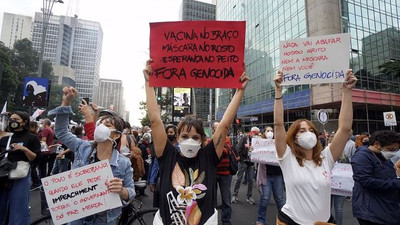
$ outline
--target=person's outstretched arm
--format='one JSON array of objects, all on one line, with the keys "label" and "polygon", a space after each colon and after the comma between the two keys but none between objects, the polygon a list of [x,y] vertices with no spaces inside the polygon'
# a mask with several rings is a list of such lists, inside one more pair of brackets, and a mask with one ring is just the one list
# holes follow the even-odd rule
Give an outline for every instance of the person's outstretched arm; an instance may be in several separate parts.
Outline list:
[{"label": "person's outstretched arm", "polygon": [[246,71],[244,71],[240,78],[241,83],[242,81],[242,86],[241,88],[236,90],[236,92],[228,106],[212,138],[216,151],[218,157],[220,158],[222,154],[225,141],[229,127],[233,120],[236,114],[238,109],[246,87],[249,80],[249,78],[246,73]]},{"label": "person's outstretched arm", "polygon": [[342,99],[340,113],[339,112],[338,130],[334,137],[330,146],[329,147],[334,160],[337,161],[342,154],[347,141],[349,139],[352,126],[353,118],[352,93],[352,90],[356,83],[358,79],[353,74],[352,70],[348,70],[346,74],[345,82],[343,83],[342,92]]},{"label": "person's outstretched arm", "polygon": [[284,125],[283,114],[283,101],[282,88],[281,84],[283,80],[283,72],[279,71],[278,72],[274,79],[275,87],[275,93],[274,114],[274,126],[275,134],[274,132],[275,140],[275,147],[279,158],[282,158],[286,150],[286,133]]},{"label": "person's outstretched arm", "polygon": [[164,129],[164,125],[162,121],[159,108],[156,99],[155,92],[154,88],[149,86],[149,77],[152,73],[151,62],[153,61],[150,59],[146,61],[146,66],[143,72],[145,80],[145,84],[146,98],[147,108],[151,125],[155,151],[157,157],[162,156],[167,140],[167,135]]}]

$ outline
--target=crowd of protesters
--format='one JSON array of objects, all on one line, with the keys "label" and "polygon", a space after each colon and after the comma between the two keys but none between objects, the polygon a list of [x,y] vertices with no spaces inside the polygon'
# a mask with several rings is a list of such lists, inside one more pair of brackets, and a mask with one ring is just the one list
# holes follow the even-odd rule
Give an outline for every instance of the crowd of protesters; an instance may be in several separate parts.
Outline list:
[{"label": "crowd of protesters", "polygon": [[[234,146],[228,135],[229,126],[237,111],[244,91],[249,81],[245,69],[240,79],[242,87],[238,89],[221,120],[212,124],[212,135],[207,137],[201,119],[191,115],[186,116],[177,126],[172,124],[164,125],[161,119],[154,90],[147,82],[152,74],[151,59],[143,70],[148,109],[151,125],[139,129],[133,127],[112,110],[99,111],[97,105],[83,100],[79,105],[79,110],[85,121],[83,125],[70,124],[69,116],[72,112],[71,103],[79,94],[70,86],[64,88],[62,104],[48,113],[49,117],[31,121],[28,114],[20,111],[1,115],[0,138],[1,168],[11,167],[13,162],[23,161],[30,164],[29,174],[13,181],[0,173],[0,224],[30,224],[29,201],[30,190],[43,189],[40,179],[103,160],[108,159],[115,177],[106,184],[111,192],[118,193],[124,206],[134,197],[153,195],[153,207],[160,209],[155,216],[153,224],[232,224],[232,205],[240,201],[239,190],[244,179],[247,183],[246,202],[251,205],[258,204],[257,217],[252,222],[257,225],[276,224],[284,225],[311,224],[343,224],[343,206],[346,198],[352,202],[353,215],[361,225],[400,225],[399,191],[400,187],[400,134],[389,130],[353,135],[352,130],[353,113],[351,91],[357,81],[351,70],[347,72],[345,81],[342,86],[342,98],[337,130],[331,132],[319,132],[314,124],[306,119],[295,120],[286,132],[284,127],[282,97],[282,73],[278,72],[274,79],[275,91],[274,121],[268,126],[254,126],[238,138],[238,143]],[[350,163],[353,170],[354,187],[352,196],[331,195],[330,174],[335,163]],[[252,162],[250,156],[253,150],[252,142],[254,138],[273,139],[279,166]],[[113,224],[124,209],[120,207],[74,221],[69,224]],[[267,218],[267,209],[270,203],[271,195],[273,195],[278,212],[275,218]],[[238,171],[235,175],[230,172],[230,154],[234,154],[234,158],[238,163]],[[44,195],[42,195],[42,214],[49,214]],[[260,194],[258,201],[253,198],[253,183]],[[217,191],[219,187],[222,205],[217,205]],[[218,223],[218,210],[220,210],[222,220]],[[54,123],[49,118],[54,118]]]}]

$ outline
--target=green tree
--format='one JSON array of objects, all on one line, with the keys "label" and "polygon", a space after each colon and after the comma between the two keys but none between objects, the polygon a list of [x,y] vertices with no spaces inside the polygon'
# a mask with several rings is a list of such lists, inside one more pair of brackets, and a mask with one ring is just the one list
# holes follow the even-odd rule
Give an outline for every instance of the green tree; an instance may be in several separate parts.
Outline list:
[{"label": "green tree", "polygon": [[[37,77],[38,66],[39,56],[38,52],[34,50],[32,46],[32,42],[25,38],[26,39],[19,40],[14,43],[14,48],[8,50],[3,47],[2,49],[8,52],[9,57],[11,62],[11,70],[16,74],[17,78],[17,87],[13,90],[7,93],[5,93],[11,103],[10,103],[8,111],[21,110],[28,111],[32,112],[34,109],[30,109],[27,107],[22,106],[23,102],[23,98],[24,82],[26,76]],[[50,81],[53,77],[52,64],[46,60],[43,64],[43,78],[48,78]]]},{"label": "green tree", "polygon": [[[160,109],[163,111],[168,111],[168,108],[172,107],[173,97],[171,93],[172,93],[172,88],[168,88],[166,93],[158,96],[157,97],[158,104],[160,105]],[[139,109],[145,112],[145,116],[142,118],[141,122],[142,126],[150,126],[150,120],[148,115],[147,104],[146,102],[142,101],[141,100]],[[171,117],[170,113],[165,113],[161,115],[161,118],[164,124],[167,124],[171,122],[169,118]],[[160,100],[159,98],[160,96]]]},{"label": "green tree", "polygon": [[13,100],[12,102],[13,97],[18,85],[18,78],[16,73],[12,70],[11,61],[9,55],[10,49],[4,46],[4,44],[0,42],[0,66],[2,69],[2,73],[0,79],[1,84],[0,87],[0,103],[1,107],[7,100],[8,102],[8,108],[13,107]]},{"label": "green tree", "polygon": [[386,74],[393,74],[394,77],[400,77],[400,61],[390,61],[385,63],[384,63],[379,66],[380,71]]}]

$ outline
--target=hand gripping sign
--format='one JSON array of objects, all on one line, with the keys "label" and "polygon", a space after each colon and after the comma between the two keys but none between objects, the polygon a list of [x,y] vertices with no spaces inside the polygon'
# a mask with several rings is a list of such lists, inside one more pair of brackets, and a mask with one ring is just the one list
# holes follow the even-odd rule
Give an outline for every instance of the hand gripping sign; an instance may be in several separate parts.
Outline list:
[{"label": "hand gripping sign", "polygon": [[349,33],[341,33],[343,34],[338,34],[289,40],[280,42],[280,59],[281,69],[283,73],[283,81],[282,85],[289,85],[310,84],[344,82],[346,72],[349,67],[350,37]]},{"label": "hand gripping sign", "polygon": [[114,177],[108,160],[104,160],[99,162],[48,177],[42,178],[42,182],[49,208],[54,224],[63,224],[91,215],[110,209],[122,206],[121,199],[117,193],[111,193],[107,188],[106,181]]},{"label": "hand gripping sign", "polygon": [[183,21],[179,22],[172,22],[150,23],[150,56],[153,60],[152,66],[153,74],[150,78],[149,85],[156,87],[186,87],[209,88],[240,88],[241,86],[239,79],[243,71],[245,31],[245,21]]}]

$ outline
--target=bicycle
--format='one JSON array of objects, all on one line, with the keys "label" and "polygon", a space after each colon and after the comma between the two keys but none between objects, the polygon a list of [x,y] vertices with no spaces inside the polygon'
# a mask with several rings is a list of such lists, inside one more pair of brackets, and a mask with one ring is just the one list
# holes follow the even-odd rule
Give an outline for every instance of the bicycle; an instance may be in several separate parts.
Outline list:
[{"label": "bicycle", "polygon": [[123,210],[126,215],[125,219],[122,215],[121,215],[117,222],[117,225],[128,225],[139,224],[141,225],[152,224],[154,216],[158,209],[155,208],[145,209],[142,210],[143,203],[139,200],[135,198],[129,202],[129,203]]},{"label": "bicycle", "polygon": [[[128,214],[126,221],[122,221],[121,217],[117,220],[117,224],[120,225],[131,225],[138,224],[143,225],[152,224],[153,218],[158,209],[154,208],[146,209],[142,210],[143,203],[141,201],[134,198],[134,199],[129,202],[128,206],[125,207],[126,211]],[[54,225],[53,221],[50,215],[48,215],[40,218],[32,222],[30,225]]]},{"label": "bicycle", "polygon": [[50,215],[45,215],[47,216],[42,216],[42,217],[32,222],[30,225],[54,225],[53,221]]}]

